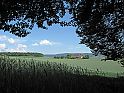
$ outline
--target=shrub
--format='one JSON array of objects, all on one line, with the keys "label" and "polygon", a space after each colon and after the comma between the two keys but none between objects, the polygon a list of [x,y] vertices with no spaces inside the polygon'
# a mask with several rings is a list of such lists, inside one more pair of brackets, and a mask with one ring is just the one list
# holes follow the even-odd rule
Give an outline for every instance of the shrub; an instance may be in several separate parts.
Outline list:
[{"label": "shrub", "polygon": [[82,58],[85,59],[89,59],[89,55],[86,55]]}]

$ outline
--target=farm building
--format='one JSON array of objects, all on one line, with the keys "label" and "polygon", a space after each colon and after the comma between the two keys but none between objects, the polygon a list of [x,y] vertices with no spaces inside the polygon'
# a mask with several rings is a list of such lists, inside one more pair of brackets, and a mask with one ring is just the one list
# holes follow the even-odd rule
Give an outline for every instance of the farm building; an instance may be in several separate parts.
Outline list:
[{"label": "farm building", "polygon": [[74,58],[78,59],[82,59],[84,56],[82,55],[84,54],[78,53],[74,54],[70,54],[72,59],[73,58],[76,59]]}]

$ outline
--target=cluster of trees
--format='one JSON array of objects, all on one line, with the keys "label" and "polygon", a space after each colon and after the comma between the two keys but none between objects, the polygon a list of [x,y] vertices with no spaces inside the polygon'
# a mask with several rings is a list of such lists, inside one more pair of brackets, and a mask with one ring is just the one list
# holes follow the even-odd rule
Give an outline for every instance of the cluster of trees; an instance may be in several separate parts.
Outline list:
[{"label": "cluster of trees", "polygon": [[54,56],[55,59],[65,59],[67,57],[61,56]]},{"label": "cluster of trees", "polygon": [[83,59],[89,59],[89,55],[85,55],[84,57],[83,55]]},{"label": "cluster of trees", "polygon": [[72,54],[68,54],[65,56],[54,56],[55,59],[89,59],[89,55],[77,56],[73,56]]},{"label": "cluster of trees", "polygon": [[82,59],[89,59],[89,55],[76,55],[78,56],[71,54],[69,54],[65,57],[68,59],[79,59],[77,58]]},{"label": "cluster of trees", "polygon": [[0,52],[0,56],[1,55],[14,56],[30,56],[41,57],[45,56],[41,53],[37,53],[25,52],[27,53],[23,52]]},{"label": "cluster of trees", "polygon": [[[11,33],[20,37],[24,37],[28,35],[30,33],[28,29],[32,29],[34,26],[34,24],[38,24],[36,25],[41,28],[46,29],[45,23],[46,25],[46,22],[48,26],[52,26],[52,24],[59,24],[62,26],[76,26],[77,28],[76,32],[81,39],[80,44],[84,44],[90,48],[95,55],[101,54],[107,56],[107,59],[118,60],[118,59],[122,59],[124,56],[124,0],[2,0],[0,3],[0,30],[8,31]],[[73,16],[70,20],[70,22],[63,21],[59,20],[68,12]]]}]

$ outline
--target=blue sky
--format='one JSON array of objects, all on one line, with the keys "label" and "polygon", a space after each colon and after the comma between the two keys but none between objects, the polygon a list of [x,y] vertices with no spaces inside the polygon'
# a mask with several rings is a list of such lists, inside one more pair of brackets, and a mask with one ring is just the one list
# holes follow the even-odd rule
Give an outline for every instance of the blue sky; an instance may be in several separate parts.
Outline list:
[{"label": "blue sky", "polygon": [[[58,24],[59,25],[55,25],[48,27],[47,31],[40,28],[36,28],[38,27],[36,26],[35,25],[31,32],[27,37],[21,38],[18,37],[13,35],[8,32],[3,32],[1,29],[0,32],[0,51],[21,52],[39,52],[45,54],[50,54],[67,53],[90,53],[90,49],[84,45],[83,44],[79,44],[80,40],[80,39],[76,33],[75,30],[77,29],[74,27],[62,27]],[[66,17],[62,20],[68,20],[69,16],[64,16]]]}]

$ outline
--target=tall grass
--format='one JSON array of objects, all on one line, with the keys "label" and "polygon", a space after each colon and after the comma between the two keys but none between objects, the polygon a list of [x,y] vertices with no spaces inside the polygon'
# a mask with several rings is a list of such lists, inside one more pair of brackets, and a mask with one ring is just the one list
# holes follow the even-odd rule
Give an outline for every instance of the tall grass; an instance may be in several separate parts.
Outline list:
[{"label": "tall grass", "polygon": [[[68,66],[65,64],[53,62],[52,63],[48,61],[43,62],[32,60],[12,59],[6,56],[1,56],[0,59],[0,93],[52,93],[50,92],[55,93],[121,93],[122,89],[123,91],[124,83],[124,78],[122,77],[114,78],[102,77],[106,74],[100,72],[99,70],[93,71],[88,71],[87,69],[83,69],[79,67],[74,67]],[[103,76],[96,76],[100,74]]]}]

